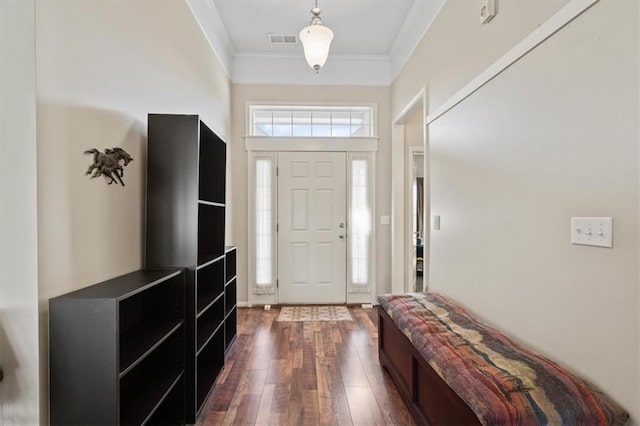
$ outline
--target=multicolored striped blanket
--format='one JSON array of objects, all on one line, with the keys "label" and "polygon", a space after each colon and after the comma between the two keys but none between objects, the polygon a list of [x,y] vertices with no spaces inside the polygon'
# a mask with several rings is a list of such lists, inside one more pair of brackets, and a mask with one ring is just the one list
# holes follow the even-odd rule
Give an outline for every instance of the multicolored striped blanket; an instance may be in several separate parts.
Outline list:
[{"label": "multicolored striped blanket", "polygon": [[629,414],[592,385],[577,377],[551,361],[535,353],[510,339],[500,332],[476,320],[463,308],[435,292],[400,295],[384,295],[377,297],[381,306],[410,340],[427,362],[444,381],[472,410],[484,425],[623,425],[629,422]]}]

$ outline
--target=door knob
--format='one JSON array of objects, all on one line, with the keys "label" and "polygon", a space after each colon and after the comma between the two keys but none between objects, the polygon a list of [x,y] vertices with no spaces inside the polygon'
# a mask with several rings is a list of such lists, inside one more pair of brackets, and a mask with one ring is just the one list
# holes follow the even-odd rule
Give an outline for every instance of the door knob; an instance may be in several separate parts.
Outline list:
[{"label": "door knob", "polygon": [[346,237],[342,234],[340,235],[339,236],[340,239],[344,239]]},{"label": "door knob", "polygon": [[345,225],[342,221],[339,225],[339,228],[344,228],[345,226]]}]

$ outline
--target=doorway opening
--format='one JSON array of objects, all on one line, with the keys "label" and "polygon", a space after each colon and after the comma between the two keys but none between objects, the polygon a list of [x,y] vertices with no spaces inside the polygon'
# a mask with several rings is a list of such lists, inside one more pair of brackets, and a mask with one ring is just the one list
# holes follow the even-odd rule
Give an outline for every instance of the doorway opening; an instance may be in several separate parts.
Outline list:
[{"label": "doorway opening", "polygon": [[429,266],[429,230],[430,214],[429,195],[428,146],[427,129],[425,123],[427,104],[426,88],[423,88],[407,105],[393,121],[392,146],[392,213],[392,292],[398,294],[406,292],[424,291],[428,288]]},{"label": "doorway opening", "polygon": [[411,242],[413,248],[410,260],[413,271],[413,276],[415,281],[412,286],[416,292],[421,292],[425,290],[424,285],[425,265],[424,258],[425,252],[424,247],[425,243],[424,238],[425,233],[424,226],[425,221],[424,200],[424,150],[411,150],[410,160],[411,162],[411,188],[412,194],[411,198],[412,204],[411,213],[412,235]]}]

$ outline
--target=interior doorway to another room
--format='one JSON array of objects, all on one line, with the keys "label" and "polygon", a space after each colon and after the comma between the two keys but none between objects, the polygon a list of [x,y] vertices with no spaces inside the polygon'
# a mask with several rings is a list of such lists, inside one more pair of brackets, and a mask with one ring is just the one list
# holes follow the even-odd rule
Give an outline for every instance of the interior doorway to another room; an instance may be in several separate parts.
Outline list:
[{"label": "interior doorway to another room", "polygon": [[392,146],[392,209],[393,216],[392,225],[392,292],[397,294],[406,292],[425,291],[428,287],[429,259],[429,226],[430,220],[428,154],[428,137],[425,125],[426,101],[426,89],[422,89],[407,105],[393,121]]},{"label": "interior doorway to another room", "polygon": [[411,164],[411,177],[410,181],[411,185],[411,222],[412,230],[411,234],[412,254],[410,261],[413,266],[413,274],[414,283],[412,287],[418,292],[424,291],[424,281],[425,265],[424,258],[425,252],[424,248],[425,244],[425,216],[424,201],[425,197],[424,186],[424,151],[420,150],[411,150],[409,156]]}]

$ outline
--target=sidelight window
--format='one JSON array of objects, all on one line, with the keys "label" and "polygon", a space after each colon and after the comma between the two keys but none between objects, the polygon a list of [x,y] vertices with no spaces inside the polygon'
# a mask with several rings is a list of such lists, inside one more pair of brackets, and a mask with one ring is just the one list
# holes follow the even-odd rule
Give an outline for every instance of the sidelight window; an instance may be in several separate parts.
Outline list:
[{"label": "sidelight window", "polygon": [[356,285],[368,284],[368,237],[371,231],[371,214],[368,203],[367,191],[368,187],[367,180],[367,161],[362,159],[357,159],[352,161],[352,185],[351,208],[352,220],[351,245],[352,283]]},{"label": "sidelight window", "polygon": [[270,294],[274,293],[276,285],[275,256],[275,238],[276,234],[275,223],[275,197],[276,191],[275,184],[276,156],[272,153],[256,153],[253,157],[253,183],[252,199],[253,207],[253,251],[250,272],[253,276],[251,280],[254,284],[254,293]]},{"label": "sidelight window", "polygon": [[256,207],[255,205],[256,217],[256,283],[258,287],[262,287],[271,285],[272,269],[272,246],[273,236],[271,230],[272,226],[271,173],[271,169],[272,165],[270,159],[258,159],[256,162]]},{"label": "sidelight window", "polygon": [[[348,189],[349,214],[350,216],[348,262],[348,293],[367,293],[372,291],[374,286],[373,273],[373,204],[373,155],[369,153],[348,153]],[[356,301],[353,295],[349,301]]]}]

